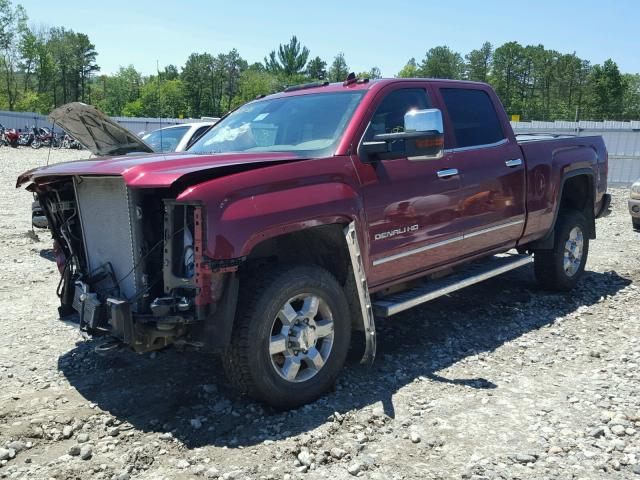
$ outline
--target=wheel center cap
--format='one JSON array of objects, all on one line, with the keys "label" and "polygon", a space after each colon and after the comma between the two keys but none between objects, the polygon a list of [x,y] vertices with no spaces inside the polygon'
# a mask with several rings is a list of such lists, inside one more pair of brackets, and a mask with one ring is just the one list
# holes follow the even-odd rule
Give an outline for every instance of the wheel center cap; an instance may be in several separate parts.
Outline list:
[{"label": "wheel center cap", "polygon": [[292,335],[291,340],[295,347],[301,350],[306,351],[315,346],[316,341],[316,337],[315,332],[309,325],[303,324],[292,328]]}]

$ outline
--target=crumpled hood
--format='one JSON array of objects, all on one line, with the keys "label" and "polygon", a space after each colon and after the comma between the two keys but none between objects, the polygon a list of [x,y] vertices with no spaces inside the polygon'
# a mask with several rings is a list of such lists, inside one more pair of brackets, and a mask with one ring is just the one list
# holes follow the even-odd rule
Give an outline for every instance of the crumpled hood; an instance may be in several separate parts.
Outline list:
[{"label": "crumpled hood", "polygon": [[129,186],[142,188],[163,187],[169,187],[183,176],[229,166],[244,166],[248,168],[260,164],[300,160],[304,158],[291,153],[276,152],[272,153],[233,153],[196,155],[187,153],[151,154],[139,156],[125,156],[76,161],[56,164],[27,171],[18,177],[16,188],[30,181],[37,182],[51,177],[77,175],[95,175],[110,176],[121,175]]},{"label": "crumpled hood", "polygon": [[53,123],[60,126],[95,155],[101,156],[114,155],[122,155],[130,153],[153,153],[154,149],[128,130],[117,123],[95,107],[79,102],[73,102],[57,108],[50,113],[49,120]]}]

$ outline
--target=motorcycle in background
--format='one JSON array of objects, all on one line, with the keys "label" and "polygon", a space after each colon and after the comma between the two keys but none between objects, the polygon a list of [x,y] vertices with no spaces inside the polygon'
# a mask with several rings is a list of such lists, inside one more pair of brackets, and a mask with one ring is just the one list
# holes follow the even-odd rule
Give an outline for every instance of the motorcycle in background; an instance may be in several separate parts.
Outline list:
[{"label": "motorcycle in background", "polygon": [[33,139],[31,143],[31,147],[35,149],[39,149],[41,147],[58,147],[60,142],[58,136],[53,132],[49,129],[45,127],[38,128],[33,128]]},{"label": "motorcycle in background", "polygon": [[18,144],[19,144],[20,132],[14,129],[7,129],[4,127],[2,127],[2,135],[1,137],[3,145],[7,145],[13,148],[17,148]]}]

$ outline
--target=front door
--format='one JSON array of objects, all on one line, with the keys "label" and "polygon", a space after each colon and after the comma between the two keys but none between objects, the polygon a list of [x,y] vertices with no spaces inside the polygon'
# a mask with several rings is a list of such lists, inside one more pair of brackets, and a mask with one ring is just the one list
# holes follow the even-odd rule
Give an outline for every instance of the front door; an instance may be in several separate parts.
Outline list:
[{"label": "front door", "polygon": [[[372,160],[361,156],[356,160],[363,190],[364,204],[369,226],[370,279],[369,284],[373,286],[444,263],[456,256],[456,244],[462,239],[457,208],[460,200],[461,178],[451,169],[447,158],[414,160],[404,157],[387,160]],[[399,89],[392,86],[380,94],[362,141],[371,140],[375,134],[401,132],[404,128],[404,116],[409,110],[431,108],[426,86]],[[400,142],[391,148],[404,149],[404,143]]]}]

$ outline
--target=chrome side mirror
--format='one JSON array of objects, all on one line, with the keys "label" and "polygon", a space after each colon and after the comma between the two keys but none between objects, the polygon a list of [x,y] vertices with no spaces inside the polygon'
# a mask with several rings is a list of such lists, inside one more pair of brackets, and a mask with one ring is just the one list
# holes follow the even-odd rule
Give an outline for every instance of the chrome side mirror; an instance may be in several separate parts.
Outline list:
[{"label": "chrome side mirror", "polygon": [[413,142],[408,142],[406,146],[408,160],[422,160],[437,159],[442,157],[444,150],[444,134],[442,114],[439,109],[425,109],[423,110],[412,110],[406,113],[404,117],[405,134],[414,136]]},{"label": "chrome side mirror", "polygon": [[404,115],[404,122],[405,132],[431,132],[443,135],[443,125],[442,114],[439,109],[426,109],[422,110],[411,110]]},{"label": "chrome side mirror", "polygon": [[[399,158],[406,158],[410,160],[424,160],[441,158],[444,150],[444,137],[442,115],[439,109],[427,109],[423,110],[411,110],[404,115],[404,131],[391,133],[383,133],[375,135],[371,141],[363,142],[360,147],[361,158],[365,161],[385,160]],[[391,146],[401,142],[403,148],[395,149]]]}]

